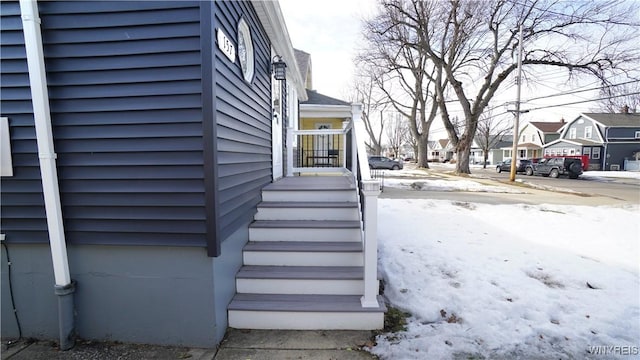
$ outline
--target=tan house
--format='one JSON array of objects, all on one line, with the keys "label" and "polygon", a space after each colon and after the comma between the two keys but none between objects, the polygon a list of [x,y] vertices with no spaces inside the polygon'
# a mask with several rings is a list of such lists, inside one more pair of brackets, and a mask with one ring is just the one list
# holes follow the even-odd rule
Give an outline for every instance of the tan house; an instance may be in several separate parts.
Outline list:
[{"label": "tan house", "polygon": [[[536,121],[526,122],[519,133],[517,148],[518,151],[517,158],[536,158],[543,157],[543,148],[545,144],[557,140],[560,136],[561,129],[567,124],[563,119],[559,122],[538,122]],[[511,156],[512,146],[502,147],[504,158],[510,158]]]}]

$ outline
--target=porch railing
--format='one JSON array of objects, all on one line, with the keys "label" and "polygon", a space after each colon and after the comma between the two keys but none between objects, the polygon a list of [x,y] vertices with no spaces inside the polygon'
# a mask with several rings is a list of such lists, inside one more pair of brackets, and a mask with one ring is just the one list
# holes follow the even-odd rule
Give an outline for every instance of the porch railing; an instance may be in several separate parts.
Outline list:
[{"label": "porch railing", "polygon": [[361,108],[360,104],[353,104],[351,111],[351,119],[343,123],[343,129],[304,130],[296,130],[289,128],[287,132],[287,176],[302,175],[309,173],[332,173],[351,177],[358,194],[363,246],[364,282],[364,291],[361,301],[362,307],[378,307],[377,252],[377,199],[380,192],[380,182],[376,179],[372,179],[369,167],[365,144],[366,130],[361,118]]}]

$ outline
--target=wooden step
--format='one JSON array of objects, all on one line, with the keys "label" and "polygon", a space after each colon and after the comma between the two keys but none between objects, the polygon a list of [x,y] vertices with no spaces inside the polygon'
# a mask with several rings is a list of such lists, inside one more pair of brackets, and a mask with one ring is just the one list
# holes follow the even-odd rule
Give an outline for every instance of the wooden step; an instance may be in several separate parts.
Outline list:
[{"label": "wooden step", "polygon": [[316,201],[320,202],[324,201],[341,202],[339,201],[353,202],[357,201],[355,189],[321,189],[323,190],[285,189],[271,190],[263,189],[262,196],[263,201],[272,202],[291,202],[302,201],[300,202]]},{"label": "wooden step", "polygon": [[316,294],[355,295],[364,293],[363,268],[359,266],[268,266],[246,265],[241,267],[236,276],[236,289],[238,293],[279,294]]},{"label": "wooden step", "polygon": [[257,220],[250,225],[249,232],[249,241],[309,241],[313,242],[328,241],[335,241],[339,242],[350,241],[361,241],[361,235],[360,222],[351,220],[342,221],[340,220],[327,220],[323,221],[307,220]]},{"label": "wooden step", "polygon": [[272,294],[236,294],[229,305],[229,326],[234,328],[273,329],[317,330],[326,329],[359,330],[368,330],[379,329],[383,327],[385,307],[383,300],[379,295],[378,300],[379,306],[374,308],[362,308],[359,295],[294,295]]},{"label": "wooden step", "polygon": [[243,255],[243,261],[245,265],[268,265],[291,266],[363,266],[363,248],[361,242],[297,242],[265,241],[263,242],[248,242],[244,248]]},{"label": "wooden step", "polygon": [[257,220],[359,220],[358,204],[354,202],[350,202],[344,201],[336,202],[318,201],[320,202],[284,201],[270,202],[266,201],[259,204],[257,212],[254,219]]}]

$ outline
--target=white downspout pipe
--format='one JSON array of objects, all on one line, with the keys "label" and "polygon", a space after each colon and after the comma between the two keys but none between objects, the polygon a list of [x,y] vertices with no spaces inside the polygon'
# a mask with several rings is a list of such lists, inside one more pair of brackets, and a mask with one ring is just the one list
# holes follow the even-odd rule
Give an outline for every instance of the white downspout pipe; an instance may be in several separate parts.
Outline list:
[{"label": "white downspout pipe", "polygon": [[39,14],[36,0],[20,0],[20,7],[24,34],[31,94],[42,183],[55,283],[55,292],[58,297],[58,307],[60,338],[60,349],[67,350],[74,346],[73,339],[74,325],[73,316],[73,293],[75,289],[75,285],[70,276],[62,215],[54,146],[47,84]]}]

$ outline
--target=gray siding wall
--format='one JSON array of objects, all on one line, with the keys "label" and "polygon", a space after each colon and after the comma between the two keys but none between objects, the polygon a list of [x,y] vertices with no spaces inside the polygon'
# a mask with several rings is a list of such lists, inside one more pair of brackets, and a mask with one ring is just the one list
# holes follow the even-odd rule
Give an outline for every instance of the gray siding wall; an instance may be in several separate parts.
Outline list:
[{"label": "gray siding wall", "polygon": [[619,165],[619,169],[624,170],[624,160],[634,160],[633,154],[639,150],[640,150],[640,141],[636,143],[610,143],[606,148],[607,154],[610,156],[605,156],[605,170],[610,170],[610,165]]},{"label": "gray siding wall", "polygon": [[[623,140],[624,141],[635,140],[635,133],[640,130],[640,124],[636,127],[623,127],[615,128],[617,127],[609,128],[607,134],[609,141]],[[640,115],[639,118],[640,120]]]},{"label": "gray siding wall", "polygon": [[8,234],[7,241],[38,242],[47,241],[45,214],[36,144],[27,65],[19,3],[15,2],[1,1],[0,6],[0,84],[1,88],[0,115],[8,117],[10,129],[12,156],[14,171],[14,177],[1,177],[0,217],[2,232]]},{"label": "gray siding wall", "polygon": [[[96,244],[167,244],[202,246],[206,245],[202,147],[202,130],[199,7],[198,3],[180,2],[39,2],[51,111],[66,236],[69,243]],[[3,228],[10,242],[31,242],[46,241],[46,230],[41,199],[37,153],[23,43],[14,45],[18,73],[3,81],[3,87],[13,88],[14,103],[3,104],[2,115],[9,116],[16,177],[3,179]],[[12,22],[20,22],[18,3],[10,3]],[[21,25],[11,36],[21,39]]]},{"label": "gray siding wall", "polygon": [[[571,129],[576,129],[576,139],[586,139],[598,142],[601,142],[599,132],[599,126],[592,121],[587,119],[582,118],[570,124],[567,130],[565,137],[567,139],[571,139],[570,137]],[[585,128],[591,127],[591,137],[585,137]],[[579,122],[583,119],[582,123]]]},{"label": "gray siding wall", "polygon": [[[78,281],[76,300],[78,333],[82,338],[213,347],[221,340],[226,328],[226,307],[235,290],[234,276],[242,262],[241,249],[248,239],[248,227],[261,196],[261,188],[271,180],[270,44],[250,2],[149,2],[89,2],[39,2],[62,201],[72,278]],[[12,252],[14,293],[25,336],[57,339],[57,305],[49,250],[23,36],[18,2],[2,2],[1,65],[2,98],[0,115],[9,117],[14,176],[2,179],[2,231]],[[255,76],[251,83],[244,82],[238,62],[231,63],[216,49],[214,31],[220,26],[234,43],[240,16],[250,25],[255,49]],[[2,337],[16,336],[7,288],[7,264],[3,254],[2,269]]]},{"label": "gray siding wall", "polygon": [[217,142],[216,146],[218,169],[218,227],[221,238],[225,239],[239,227],[251,220],[255,212],[256,205],[261,201],[261,188],[272,180],[271,145],[271,105],[270,46],[266,33],[260,24],[253,8],[249,2],[229,1],[217,1],[213,3],[215,16],[214,27],[222,29],[237,44],[237,23],[242,16],[249,26],[252,36],[255,55],[255,75],[251,83],[247,83],[243,78],[238,60],[233,64],[219,51],[215,51],[215,109]]},{"label": "gray siding wall", "polygon": [[[41,16],[45,56],[65,229],[70,244],[105,244],[207,246],[210,257],[220,255],[220,243],[252,219],[264,185],[271,181],[270,44],[250,2],[124,1],[100,2],[56,2],[39,2]],[[2,227],[8,241],[14,243],[47,242],[46,226],[19,6],[17,2],[2,2],[2,116],[9,117],[15,177],[3,178],[2,197]],[[237,46],[237,25],[241,16],[250,26],[255,52],[255,75],[251,84],[243,81],[239,61],[232,63],[216,48],[214,30],[220,27]]]}]

